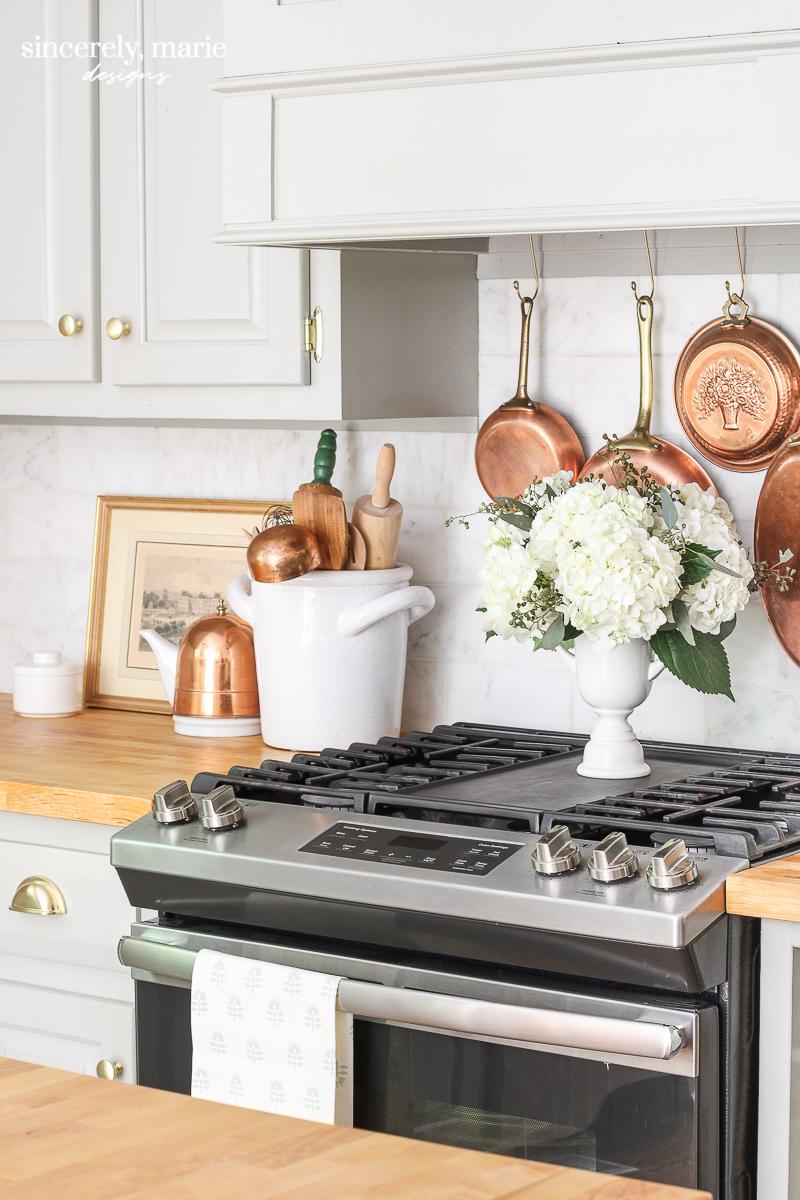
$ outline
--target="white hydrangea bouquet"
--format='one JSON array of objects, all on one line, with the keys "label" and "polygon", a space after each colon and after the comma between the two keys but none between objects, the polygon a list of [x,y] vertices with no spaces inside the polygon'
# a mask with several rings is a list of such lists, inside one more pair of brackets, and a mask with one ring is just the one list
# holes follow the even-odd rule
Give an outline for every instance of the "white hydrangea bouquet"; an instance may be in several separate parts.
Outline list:
[{"label": "white hydrangea bouquet", "polygon": [[[644,640],[660,662],[682,682],[702,692],[733,697],[725,641],[754,591],[768,582],[785,590],[795,573],[785,566],[792,554],[785,550],[777,564],[751,564],[724,499],[695,485],[660,487],[646,469],[638,470],[624,454],[619,455],[623,484],[620,488],[592,478],[573,483],[565,472],[532,483],[520,498],[501,498],[479,509],[490,517],[490,529],[481,576],[483,625],[487,635],[533,642],[534,649],[572,648],[579,637],[604,648]],[[469,527],[465,516],[453,520]]]}]

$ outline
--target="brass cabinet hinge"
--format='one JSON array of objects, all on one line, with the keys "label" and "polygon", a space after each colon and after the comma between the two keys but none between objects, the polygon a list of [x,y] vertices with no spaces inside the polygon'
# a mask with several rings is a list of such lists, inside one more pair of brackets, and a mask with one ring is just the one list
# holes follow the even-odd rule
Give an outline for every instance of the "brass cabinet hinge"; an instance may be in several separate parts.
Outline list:
[{"label": "brass cabinet hinge", "polygon": [[322,359],[322,312],[318,305],[311,315],[306,315],[304,319],[304,347],[306,353],[313,354],[315,362],[319,363]]}]

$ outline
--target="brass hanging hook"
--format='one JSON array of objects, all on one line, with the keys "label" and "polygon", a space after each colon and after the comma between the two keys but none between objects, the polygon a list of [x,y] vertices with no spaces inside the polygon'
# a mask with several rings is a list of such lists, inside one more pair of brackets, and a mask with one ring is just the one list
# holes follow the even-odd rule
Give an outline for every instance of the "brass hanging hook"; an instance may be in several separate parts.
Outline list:
[{"label": "brass hanging hook", "polygon": [[747,314],[750,307],[744,299],[745,291],[745,273],[738,229],[735,225],[733,229],[740,272],[740,287],[737,293],[732,290],[730,282],[726,279],[725,284],[728,299],[723,306],[723,326],[736,326],[741,327],[747,324]]},{"label": "brass hanging hook", "polygon": [[540,278],[533,237],[533,234],[528,234],[535,286],[532,295],[528,296],[523,296],[520,288],[519,281],[515,280],[513,286],[517,293],[524,313],[531,310],[540,288]]},{"label": "brass hanging hook", "polygon": [[636,281],[631,281],[631,287],[638,303],[649,300],[652,301],[655,286],[653,266],[647,230],[642,230],[650,276],[651,288],[649,295],[639,296]]}]

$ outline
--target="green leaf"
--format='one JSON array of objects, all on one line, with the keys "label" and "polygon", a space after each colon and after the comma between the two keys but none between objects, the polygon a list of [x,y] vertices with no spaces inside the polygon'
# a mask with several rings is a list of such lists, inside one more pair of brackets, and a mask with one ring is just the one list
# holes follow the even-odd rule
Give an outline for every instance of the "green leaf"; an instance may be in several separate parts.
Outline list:
[{"label": "green leaf", "polygon": [[687,685],[705,694],[722,694],[733,700],[729,665],[726,652],[720,637],[695,631],[695,645],[689,645],[678,630],[666,630],[660,629],[650,640],[651,649],[671,673]]},{"label": "green leaf", "polygon": [[530,532],[532,521],[529,517],[512,513],[500,513],[500,519],[516,527],[525,532]]},{"label": "green leaf", "polygon": [[720,640],[723,641],[727,639],[733,631],[737,622],[737,618],[735,614],[728,622],[721,623],[719,636]]},{"label": "green leaf", "polygon": [[573,626],[569,622],[565,621],[565,630],[564,637],[565,641],[573,642],[580,635],[582,631]]},{"label": "green leaf", "polygon": [[715,561],[721,552],[720,550],[712,550],[704,546],[694,543],[688,543],[681,557],[683,572],[681,581],[684,586],[701,581],[709,575],[713,569],[736,578],[740,577],[739,573]]},{"label": "green leaf", "polygon": [[486,613],[488,609],[484,606],[482,607],[478,607],[474,610],[479,613]]},{"label": "green leaf", "polygon": [[485,643],[493,637],[497,636],[496,631],[490,630],[485,632]]},{"label": "green leaf", "polygon": [[678,521],[678,511],[676,506],[668,489],[664,487],[660,487],[658,492],[660,500],[661,514],[664,521],[668,529],[672,529]]},{"label": "green leaf", "polygon": [[554,649],[564,641],[565,633],[565,623],[563,615],[558,614],[543,636],[540,641],[539,648],[549,650]]},{"label": "green leaf", "polygon": [[694,630],[691,625],[688,608],[684,602],[676,598],[672,603],[672,610],[675,626],[677,630],[689,645],[694,646],[695,642]]},{"label": "green leaf", "polygon": [[495,497],[495,503],[502,506],[505,505],[513,507],[517,509],[533,520],[536,511],[528,504],[518,498],[502,497]]}]

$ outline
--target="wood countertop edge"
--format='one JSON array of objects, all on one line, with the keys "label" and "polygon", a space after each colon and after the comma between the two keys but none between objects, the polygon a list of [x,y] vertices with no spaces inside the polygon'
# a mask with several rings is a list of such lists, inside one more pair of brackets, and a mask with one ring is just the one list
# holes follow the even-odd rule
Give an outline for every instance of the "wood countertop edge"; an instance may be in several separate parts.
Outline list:
[{"label": "wood countertop edge", "polygon": [[[85,1076],[0,1058],[0,1192],[17,1195],[79,1195],[85,1200],[188,1197],[279,1194],[287,1200],[302,1200],[314,1189],[333,1200],[381,1195],[388,1200],[462,1200],[466,1196],[481,1200],[712,1200],[707,1192],[588,1172],[350,1128],[328,1126]],[[154,1136],[154,1130],[169,1131],[171,1136]]]},{"label": "wood countertop edge", "polygon": [[726,907],[729,914],[800,923],[800,854],[776,859],[730,876],[726,884]]}]

